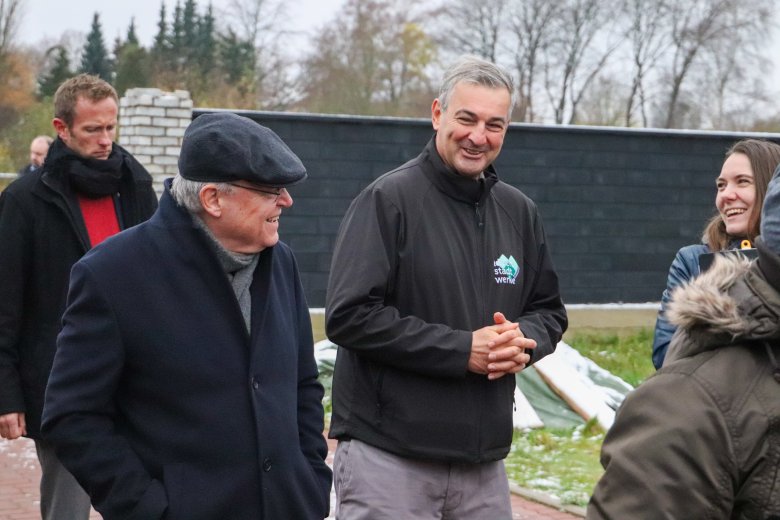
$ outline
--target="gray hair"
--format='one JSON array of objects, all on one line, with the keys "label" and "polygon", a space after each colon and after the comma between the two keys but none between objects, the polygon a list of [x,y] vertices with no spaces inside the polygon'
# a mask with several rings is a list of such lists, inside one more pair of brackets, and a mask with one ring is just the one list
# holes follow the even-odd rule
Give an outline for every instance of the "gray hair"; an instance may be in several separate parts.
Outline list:
[{"label": "gray hair", "polygon": [[37,141],[42,141],[46,143],[48,147],[49,146],[53,143],[53,139],[51,136],[47,135],[38,135],[31,140],[31,144]]},{"label": "gray hair", "polygon": [[490,88],[505,88],[510,94],[509,115],[511,119],[511,114],[516,101],[516,94],[512,77],[506,70],[491,62],[472,55],[463,55],[449,68],[445,71],[438,97],[442,110],[446,110],[454,87],[461,82],[465,82]]},{"label": "gray hair", "polygon": [[170,192],[171,196],[179,205],[183,207],[192,214],[198,214],[202,212],[203,208],[200,199],[200,190],[207,184],[211,184],[215,185],[218,191],[224,193],[231,193],[234,187],[228,183],[219,183],[196,181],[189,180],[184,178],[178,173],[172,180]]}]

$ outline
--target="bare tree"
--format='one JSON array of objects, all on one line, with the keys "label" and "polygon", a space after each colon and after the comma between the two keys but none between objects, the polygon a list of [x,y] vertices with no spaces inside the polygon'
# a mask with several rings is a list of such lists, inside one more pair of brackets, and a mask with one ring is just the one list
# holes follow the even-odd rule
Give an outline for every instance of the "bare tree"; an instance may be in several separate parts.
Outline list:
[{"label": "bare tree", "polygon": [[605,74],[599,74],[591,84],[584,94],[578,108],[578,124],[606,126],[620,126],[625,118],[625,106],[624,102],[625,96],[625,85],[613,77]]},{"label": "bare tree", "polygon": [[22,17],[23,0],[0,0],[0,131],[16,122],[20,114],[32,101],[35,82],[35,75],[30,58],[16,48],[15,36]]},{"label": "bare tree", "polygon": [[267,42],[271,37],[280,33],[279,25],[283,22],[287,15],[285,3],[274,0],[229,0],[228,14],[233,23],[238,27],[237,33],[243,37],[259,46]]},{"label": "bare tree", "polygon": [[315,110],[328,112],[368,114],[372,113],[372,101],[375,92],[379,90],[380,77],[379,40],[378,36],[386,27],[384,22],[389,16],[389,6],[384,2],[372,0],[349,0],[338,17],[319,34],[315,43],[315,51],[307,63],[309,69],[303,73],[307,78],[307,89],[309,94],[316,92],[315,97],[309,97],[309,102]]},{"label": "bare tree", "polygon": [[666,102],[666,114],[664,127],[670,128],[679,126],[679,118],[674,118],[679,108],[678,102],[683,84],[702,49],[714,40],[723,36],[722,32],[725,28],[722,21],[731,5],[733,0],[691,0],[675,4],[672,9],[672,38],[674,54],[669,71],[670,88]]},{"label": "bare tree", "polygon": [[692,74],[690,83],[695,85],[704,114],[703,127],[712,129],[746,131],[751,129],[757,120],[777,109],[774,97],[767,93],[765,80],[769,79],[763,71],[772,70],[764,57],[749,50],[750,44],[735,35],[732,44],[718,49],[705,49],[701,56],[701,63]]},{"label": "bare tree", "polygon": [[416,21],[411,5],[391,0],[349,0],[332,22],[324,27],[315,38],[313,51],[304,61],[301,73],[304,91],[303,107],[307,110],[334,113],[376,114],[391,115],[420,115],[416,113],[409,114],[410,107],[416,107],[415,94],[424,92],[428,102],[430,92],[426,70],[436,53],[433,43]]},{"label": "bare tree", "polygon": [[287,3],[280,0],[230,0],[226,13],[240,40],[252,43],[255,50],[254,55],[248,58],[252,61],[249,68],[254,70],[254,87],[255,107],[259,109],[268,109],[279,110],[287,108],[293,103],[297,95],[290,65],[293,61],[287,54],[288,49],[281,43],[289,41],[290,32],[285,30],[287,14]]},{"label": "bare tree", "polygon": [[690,0],[673,4],[672,11],[673,15],[672,38],[673,56],[668,69],[667,75],[670,85],[663,107],[665,111],[664,126],[668,128],[680,126],[680,121],[677,115],[680,108],[679,101],[685,81],[708,49],[715,53],[720,53],[731,47],[739,48],[735,43],[735,36],[739,35],[752,38],[766,36],[769,28],[772,0]]},{"label": "bare tree", "polygon": [[616,0],[565,0],[560,2],[560,13],[554,18],[555,37],[545,49],[545,88],[552,107],[555,123],[577,123],[577,107],[587,89],[598,73],[602,71],[609,58],[623,39],[623,34],[614,34],[612,30],[616,21],[614,15],[618,4]]},{"label": "bare tree", "polygon": [[383,46],[385,50],[382,54],[382,76],[388,112],[400,115],[407,112],[402,105],[409,105],[410,111],[414,113],[414,97],[412,93],[416,90],[430,91],[430,82],[428,81],[427,68],[435,56],[435,50],[430,39],[423,30],[420,24],[407,20],[404,12],[395,14],[400,30],[393,41],[386,41]]},{"label": "bare tree", "polygon": [[513,0],[510,6],[510,24],[516,44],[513,54],[518,83],[518,105],[515,111],[515,118],[521,121],[533,122],[536,117],[534,106],[534,97],[540,53],[551,44],[554,28],[553,21],[561,15],[558,3],[547,0]]},{"label": "bare tree", "polygon": [[767,28],[764,24],[771,16],[772,1],[754,0],[740,5],[728,15],[736,26],[739,21],[734,19],[744,15],[743,10],[748,9],[755,13],[751,20],[745,20],[747,29],[733,32],[730,36],[728,42],[717,46],[708,46],[702,56],[703,70],[703,80],[696,84],[703,85],[707,95],[703,98],[711,100],[712,106],[706,113],[711,114],[709,126],[716,129],[747,130],[764,112],[761,107],[774,108],[773,99],[766,92],[765,83],[766,75],[764,71],[771,70],[771,65],[763,54],[766,44]]},{"label": "bare tree", "polygon": [[23,4],[23,0],[0,0],[0,84],[4,84],[12,78],[14,67],[10,56],[14,46],[16,33],[21,20]]},{"label": "bare tree", "polygon": [[494,62],[499,59],[499,44],[504,27],[503,22],[509,0],[484,0],[476,3],[471,0],[451,0],[444,4],[437,20],[438,34],[438,39],[442,48],[451,50],[457,54],[467,53],[476,55]]},{"label": "bare tree", "polygon": [[17,31],[22,18],[24,2],[23,0],[0,0],[0,57],[4,56],[11,48],[14,44]]},{"label": "bare tree", "polygon": [[630,48],[633,71],[629,93],[626,101],[624,126],[633,127],[633,118],[636,107],[640,110],[643,126],[647,127],[649,123],[646,107],[645,83],[648,75],[657,65],[671,43],[669,28],[671,21],[669,0],[627,0],[623,6],[628,24],[627,33]]}]

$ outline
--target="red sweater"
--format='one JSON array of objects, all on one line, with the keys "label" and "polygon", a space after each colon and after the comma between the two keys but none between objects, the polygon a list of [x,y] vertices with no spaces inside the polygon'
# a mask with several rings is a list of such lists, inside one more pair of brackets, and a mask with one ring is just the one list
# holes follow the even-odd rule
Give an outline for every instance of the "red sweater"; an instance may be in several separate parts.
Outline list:
[{"label": "red sweater", "polygon": [[119,224],[113,198],[111,195],[98,198],[90,198],[80,195],[78,197],[80,207],[84,221],[90,240],[92,248],[104,240],[120,231]]}]

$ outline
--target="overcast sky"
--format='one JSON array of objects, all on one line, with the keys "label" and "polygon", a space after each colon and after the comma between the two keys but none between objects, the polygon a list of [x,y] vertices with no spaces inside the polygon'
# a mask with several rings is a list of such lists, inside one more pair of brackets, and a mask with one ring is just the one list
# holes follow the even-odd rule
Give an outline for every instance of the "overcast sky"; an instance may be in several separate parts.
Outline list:
[{"label": "overcast sky", "polygon": [[[106,45],[110,48],[117,36],[125,37],[131,18],[135,17],[136,29],[141,45],[150,46],[156,32],[162,0],[23,0],[24,6],[23,21],[18,36],[23,43],[34,44],[42,39],[57,40],[61,34],[67,30],[79,31],[85,34],[89,32],[94,13],[98,11]],[[286,3],[289,22],[293,31],[312,31],[330,20],[346,0],[295,0]],[[229,6],[231,0],[211,0],[216,15]],[[165,0],[167,22],[170,23],[176,0]],[[196,4],[201,15],[206,8],[209,0],[197,0]],[[180,0],[183,6],[184,0]]]},{"label": "overcast sky", "polygon": [[[23,22],[18,35],[23,43],[34,44],[44,40],[49,44],[56,42],[65,31],[76,31],[86,35],[89,31],[94,12],[99,13],[106,46],[111,49],[117,36],[125,37],[131,17],[135,17],[136,30],[141,44],[147,47],[151,45],[156,32],[162,0],[24,0]],[[299,44],[292,40],[291,45],[306,44],[307,36],[331,20],[346,0],[293,0],[286,3],[290,30],[300,34]],[[768,84],[769,91],[780,94],[780,32],[777,28],[780,23],[780,13],[776,12],[775,35],[766,45],[772,49],[770,55],[776,64],[765,73],[774,80]],[[219,24],[219,14],[230,5],[231,0],[211,0]],[[165,0],[168,23],[177,0]],[[208,4],[209,0],[196,0],[200,14]]]}]

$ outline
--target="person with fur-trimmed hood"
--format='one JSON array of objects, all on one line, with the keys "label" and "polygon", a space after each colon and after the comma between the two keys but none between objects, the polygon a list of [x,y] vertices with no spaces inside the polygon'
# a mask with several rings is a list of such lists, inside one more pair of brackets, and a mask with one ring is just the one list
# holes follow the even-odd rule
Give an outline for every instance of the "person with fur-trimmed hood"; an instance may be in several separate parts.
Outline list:
[{"label": "person with fur-trimmed hood", "polygon": [[631,393],[622,405],[602,447],[601,462],[606,470],[596,487],[587,511],[587,519],[684,518],[762,518],[780,518],[780,363],[780,167],[770,182],[762,211],[761,236],[757,241],[758,259],[752,263],[731,253],[720,255],[709,270],[674,292],[668,315],[678,327],[662,369]]}]

